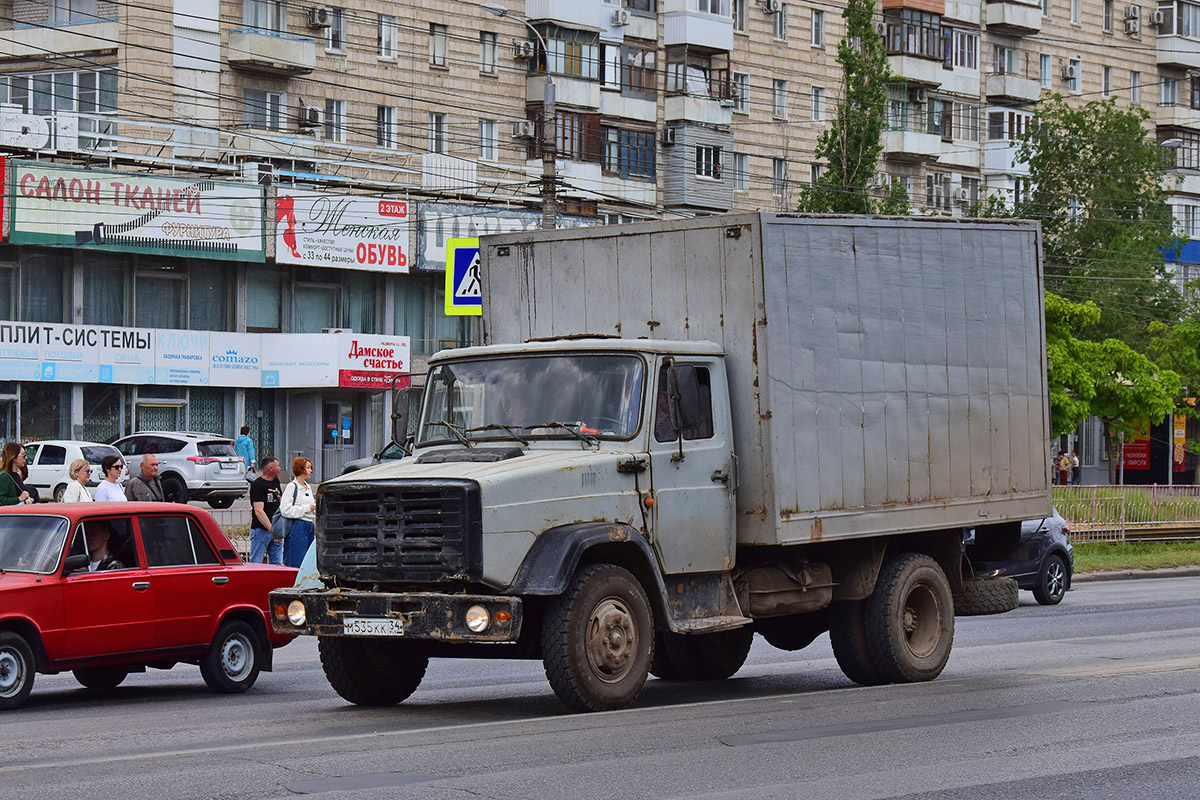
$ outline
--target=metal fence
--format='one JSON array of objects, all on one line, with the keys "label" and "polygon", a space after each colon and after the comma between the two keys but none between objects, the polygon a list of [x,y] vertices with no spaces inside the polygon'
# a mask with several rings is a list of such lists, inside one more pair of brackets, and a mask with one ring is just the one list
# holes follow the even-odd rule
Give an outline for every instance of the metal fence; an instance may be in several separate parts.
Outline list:
[{"label": "metal fence", "polygon": [[1054,486],[1052,492],[1054,503],[1059,512],[1067,521],[1074,541],[1174,540],[1200,538],[1200,486],[1128,486],[1096,485],[1092,486]]},{"label": "metal fence", "polygon": [[246,509],[219,509],[207,508],[207,510],[226,534],[244,561],[248,556],[250,547],[249,532],[250,511]]}]

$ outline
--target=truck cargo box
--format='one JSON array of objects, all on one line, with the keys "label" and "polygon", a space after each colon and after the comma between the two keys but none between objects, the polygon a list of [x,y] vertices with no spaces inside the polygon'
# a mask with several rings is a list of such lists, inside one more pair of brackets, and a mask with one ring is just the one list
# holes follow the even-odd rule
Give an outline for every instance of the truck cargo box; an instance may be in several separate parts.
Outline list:
[{"label": "truck cargo box", "polygon": [[590,333],[630,338],[711,340],[727,352],[735,440],[739,544],[796,544],[901,532],[963,527],[1043,516],[1049,513],[1047,448],[1049,430],[1039,226],[1031,222],[815,216],[756,213],[483,238],[482,245],[483,338],[487,344]]}]

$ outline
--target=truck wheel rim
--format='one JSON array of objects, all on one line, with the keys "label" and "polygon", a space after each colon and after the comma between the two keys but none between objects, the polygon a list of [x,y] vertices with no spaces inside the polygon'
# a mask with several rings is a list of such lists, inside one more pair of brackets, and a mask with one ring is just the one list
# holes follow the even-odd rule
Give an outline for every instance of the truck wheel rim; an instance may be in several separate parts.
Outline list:
[{"label": "truck wheel rim", "polygon": [[221,659],[221,664],[226,676],[235,681],[240,681],[248,675],[253,666],[253,647],[242,635],[238,634],[226,639],[222,646]]},{"label": "truck wheel rim", "polygon": [[13,696],[19,693],[24,684],[25,674],[25,663],[21,654],[10,648],[0,650],[0,696],[5,698]]},{"label": "truck wheel rim", "polygon": [[596,676],[605,683],[617,683],[628,675],[633,665],[638,648],[638,634],[633,616],[626,603],[618,598],[609,597],[597,604],[589,618],[585,647],[589,665]]},{"label": "truck wheel rim", "polygon": [[932,587],[924,583],[919,583],[912,588],[905,600],[902,615],[902,622],[906,643],[913,655],[919,658],[927,658],[935,652],[941,639],[942,611],[937,596]]}]

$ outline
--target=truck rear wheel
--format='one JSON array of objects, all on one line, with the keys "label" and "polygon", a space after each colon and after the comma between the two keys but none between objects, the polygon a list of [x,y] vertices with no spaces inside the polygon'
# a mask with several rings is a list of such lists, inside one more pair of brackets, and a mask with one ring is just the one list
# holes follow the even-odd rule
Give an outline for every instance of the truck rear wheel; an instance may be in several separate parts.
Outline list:
[{"label": "truck rear wheel", "polygon": [[[666,632],[661,640],[665,650],[664,655],[674,669],[673,679],[689,681],[723,680],[735,674],[745,662],[753,641],[753,629],[747,626],[738,629],[707,634],[680,635]],[[659,655],[656,651],[656,661]]]},{"label": "truck rear wheel", "polygon": [[915,682],[932,680],[940,674],[949,658],[954,635],[954,605],[948,581],[938,562],[923,554],[909,553],[895,556],[884,564],[877,581],[875,590],[866,603],[866,625],[867,643],[889,679],[896,682]]},{"label": "truck rear wheel", "polygon": [[590,565],[581,568],[573,577],[566,591],[548,604],[543,621],[542,650],[546,675],[555,693],[564,704],[578,711],[595,711],[622,708],[632,703],[642,688],[649,672],[654,646],[654,629],[647,596],[635,577],[623,568],[612,565]]},{"label": "truck rear wheel", "polygon": [[883,664],[869,647],[866,630],[866,601],[848,601],[834,605],[831,613],[830,638],[833,651],[839,666],[848,679],[861,685],[868,686],[883,685],[892,682]]},{"label": "truck rear wheel", "polygon": [[428,665],[429,658],[410,642],[378,639],[359,639],[320,636],[318,642],[320,660],[327,679],[334,690],[344,699],[357,705],[370,706],[394,705],[409,697],[421,683]]}]

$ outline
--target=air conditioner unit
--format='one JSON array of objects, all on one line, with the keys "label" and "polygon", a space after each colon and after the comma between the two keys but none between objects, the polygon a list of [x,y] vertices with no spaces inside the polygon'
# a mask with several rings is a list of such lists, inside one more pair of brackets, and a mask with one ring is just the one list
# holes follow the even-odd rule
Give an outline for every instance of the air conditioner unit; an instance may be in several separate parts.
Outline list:
[{"label": "air conditioner unit", "polygon": [[1076,65],[1072,63],[1068,63],[1062,66],[1061,73],[1063,80],[1072,81],[1078,77],[1078,70]]},{"label": "air conditioner unit", "polygon": [[1159,9],[1156,9],[1149,14],[1149,24],[1156,26],[1162,26],[1166,21],[1166,16],[1163,10]]},{"label": "air conditioner unit", "polygon": [[308,9],[308,24],[310,28],[328,28],[332,26],[333,20],[333,11],[330,7],[317,6]]},{"label": "air conditioner unit", "polygon": [[886,27],[884,23],[880,22],[875,24],[875,29],[878,35],[885,36],[886,32]]},{"label": "air conditioner unit", "polygon": [[1124,21],[1124,29],[1127,34],[1136,35],[1140,32],[1140,21],[1136,18],[1129,18]]},{"label": "air conditioner unit", "polygon": [[969,198],[969,192],[965,187],[961,187],[955,191],[955,199],[962,203],[966,203]]},{"label": "air conditioner unit", "polygon": [[927,90],[923,88],[917,88],[914,92],[914,102],[919,103],[925,103],[927,100]]},{"label": "air conditioner unit", "polygon": [[512,135],[513,138],[533,138],[535,134],[535,126],[533,121],[518,121],[513,124]]},{"label": "air conditioner unit", "polygon": [[311,106],[301,106],[299,110],[299,117],[298,122],[300,128],[305,129],[317,128],[322,124],[323,114],[321,109]]},{"label": "air conditioner unit", "polygon": [[1124,15],[1125,19],[1140,19],[1140,6],[1134,4],[1126,7]]},{"label": "air conditioner unit", "polygon": [[661,139],[661,143],[665,146],[673,146],[676,142],[676,128],[672,127],[668,127],[663,130]]},{"label": "air conditioner unit", "polygon": [[615,10],[612,20],[612,25],[616,27],[627,26],[630,22],[630,12],[625,8]]},{"label": "air conditioner unit", "polygon": [[764,0],[763,4],[765,12],[770,14],[779,13],[782,11],[782,0]]},{"label": "air conditioner unit", "polygon": [[526,60],[536,57],[536,46],[534,42],[529,40],[518,40],[513,42],[513,52],[514,58]]}]

